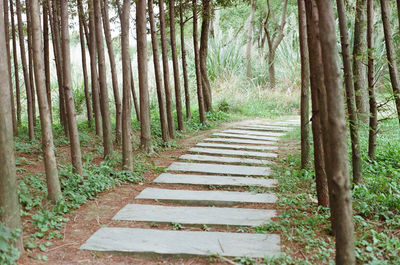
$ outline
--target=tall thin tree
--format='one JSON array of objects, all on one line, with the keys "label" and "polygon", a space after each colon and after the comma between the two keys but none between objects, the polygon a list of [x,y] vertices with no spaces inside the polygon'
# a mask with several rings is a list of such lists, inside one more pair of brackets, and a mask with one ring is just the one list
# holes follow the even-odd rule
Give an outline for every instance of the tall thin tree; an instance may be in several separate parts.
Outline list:
[{"label": "tall thin tree", "polygon": [[206,112],[213,111],[212,104],[212,94],[210,82],[208,77],[207,66],[206,61],[207,63],[208,47],[208,40],[210,24],[211,16],[211,0],[202,0],[202,20],[200,40],[199,56],[199,60],[201,75],[202,86],[204,103],[205,110]]},{"label": "tall thin tree", "polygon": [[250,2],[251,8],[248,25],[247,35],[246,48],[246,68],[247,78],[252,79],[252,69],[251,54],[252,40],[253,34],[254,20],[254,16],[256,8],[256,4],[255,0],[251,0]]},{"label": "tall thin tree", "polygon": [[50,117],[52,121],[52,106],[51,91],[50,60],[50,54],[49,33],[49,24],[48,22],[49,18],[49,14],[48,1],[44,1],[42,2],[43,24],[43,39],[44,61],[45,73],[46,93]]},{"label": "tall thin tree", "polygon": [[371,160],[376,160],[376,151],[377,141],[376,143],[378,122],[377,115],[377,104],[375,95],[374,72],[374,50],[373,52],[374,44],[374,0],[367,0],[367,37],[368,59],[368,81],[369,101],[370,107],[369,130],[369,134],[368,155]]},{"label": "tall thin tree", "polygon": [[183,18],[183,8],[184,10],[183,4],[183,0],[180,0],[179,10],[180,18],[180,31],[181,49],[182,67],[184,83],[185,99],[186,118],[189,119],[191,118],[190,100],[189,83],[187,71],[186,53],[185,42],[185,37],[184,28],[185,24]]},{"label": "tall thin tree", "polygon": [[20,89],[19,70],[18,63],[17,48],[16,29],[15,25],[14,8],[14,1],[10,0],[11,25],[12,37],[13,56],[14,76],[15,81],[16,99],[16,110],[17,124],[21,126],[21,102]]}]

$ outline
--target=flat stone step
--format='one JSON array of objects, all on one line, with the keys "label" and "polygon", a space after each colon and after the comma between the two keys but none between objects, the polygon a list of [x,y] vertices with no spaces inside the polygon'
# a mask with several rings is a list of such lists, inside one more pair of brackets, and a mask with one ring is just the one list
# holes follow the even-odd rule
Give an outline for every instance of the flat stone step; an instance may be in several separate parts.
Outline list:
[{"label": "flat stone step", "polygon": [[260,150],[262,151],[267,150],[265,151],[271,150],[275,150],[279,149],[275,146],[268,146],[244,145],[226,144],[214,143],[210,143],[202,142],[204,143],[199,143],[195,145],[198,146],[202,147],[221,148],[239,149],[252,150]]},{"label": "flat stone step", "polygon": [[223,133],[230,133],[237,134],[252,135],[265,136],[276,137],[280,137],[285,135],[287,133],[273,132],[265,132],[249,130],[240,130],[230,129],[228,130],[224,130]]},{"label": "flat stone step", "polygon": [[278,182],[276,179],[266,179],[262,178],[242,177],[223,176],[207,175],[199,175],[177,174],[163,173],[154,180],[155,183],[181,184],[201,185],[205,185],[226,186],[252,186],[263,187],[268,188],[275,187]]},{"label": "flat stone step", "polygon": [[134,204],[128,204],[113,217],[113,220],[128,221],[157,222],[155,223],[174,223],[196,225],[213,225],[246,226],[257,226],[265,224],[270,221],[272,217],[276,217],[276,211],[272,210],[249,209],[237,208],[204,207],[165,206],[157,205]]},{"label": "flat stone step", "polygon": [[262,258],[265,256],[276,256],[280,254],[280,239],[279,235],[273,234],[260,234],[238,233],[191,231],[176,231],[130,228],[101,228],[82,245],[81,249],[87,250],[108,252],[129,255],[139,254],[146,255],[152,254],[163,255],[186,256],[208,256],[211,254],[218,254],[223,256],[232,257],[243,256],[257,258]]},{"label": "flat stone step", "polygon": [[176,190],[152,188],[145,188],[135,199],[146,199],[163,201],[170,202],[189,204],[208,205],[231,205],[241,203],[275,203],[277,200],[277,195],[270,193],[260,193],[242,192],[220,191],[209,191],[187,190]]},{"label": "flat stone step", "polygon": [[193,147],[195,148],[191,148],[187,151],[194,153],[217,154],[215,155],[230,155],[237,156],[254,157],[273,158],[277,158],[277,154],[273,153],[258,152],[252,151],[235,150],[225,149],[204,148]]},{"label": "flat stone step", "polygon": [[213,136],[224,137],[235,138],[248,139],[255,140],[272,141],[277,141],[280,139],[277,137],[271,137],[252,135],[248,135],[227,133],[214,133]]},{"label": "flat stone step", "polygon": [[224,157],[214,156],[202,155],[186,154],[179,157],[182,160],[196,161],[211,162],[223,163],[240,164],[250,164],[261,165],[274,164],[274,162],[267,160],[252,159],[248,158],[230,157]]},{"label": "flat stone step", "polygon": [[277,131],[286,132],[292,129],[288,127],[276,126],[272,126],[254,125],[247,125],[245,126],[239,126],[234,129],[238,129],[248,130],[265,131]]},{"label": "flat stone step", "polygon": [[267,176],[271,173],[271,169],[267,167],[242,166],[230,165],[213,164],[201,163],[192,163],[178,162],[174,162],[166,169],[169,171],[197,172],[200,173],[221,174],[232,175],[255,176]]},{"label": "flat stone step", "polygon": [[244,139],[226,138],[220,138],[214,137],[216,138],[207,138],[202,141],[210,142],[214,142],[231,143],[238,143],[247,144],[264,145],[272,145],[276,144],[276,141],[268,141],[252,140]]}]

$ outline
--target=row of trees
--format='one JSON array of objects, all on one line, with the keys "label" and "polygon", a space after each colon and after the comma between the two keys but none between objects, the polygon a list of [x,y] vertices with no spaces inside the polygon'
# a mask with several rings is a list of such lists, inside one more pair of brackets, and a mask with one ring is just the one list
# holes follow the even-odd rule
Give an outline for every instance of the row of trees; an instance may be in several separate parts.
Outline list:
[{"label": "row of trees", "polygon": [[[102,136],[105,159],[114,153],[114,135],[111,119],[106,63],[105,42],[107,47],[112,81],[112,90],[115,106],[115,142],[122,145],[122,167],[130,171],[133,167],[131,122],[132,104],[135,108],[136,118],[141,121],[140,144],[141,149],[148,153],[153,151],[152,143],[147,61],[148,54],[147,39],[147,25],[149,21],[160,119],[163,140],[167,143],[176,137],[173,92],[171,88],[169,69],[168,48],[172,51],[175,103],[178,130],[184,131],[184,123],[178,54],[176,42],[175,21],[179,21],[181,36],[181,58],[183,74],[186,114],[187,119],[191,119],[188,72],[186,68],[186,53],[184,41],[185,24],[190,18],[193,23],[193,37],[200,123],[205,124],[207,111],[212,111],[211,89],[207,74],[206,64],[211,4],[211,0],[202,0],[201,5],[196,1],[179,1],[178,5],[172,0],[166,3],[162,0],[158,1],[158,18],[153,12],[153,0],[136,0],[136,36],[139,89],[139,101],[135,91],[130,49],[131,0],[116,1],[111,4],[108,0],[77,0],[72,2],[67,0],[27,0],[22,4],[20,0],[13,1],[3,0],[0,3],[0,34],[1,66],[0,155],[1,173],[0,180],[0,193],[1,221],[10,228],[20,228],[20,224],[13,139],[22,125],[19,68],[19,61],[21,62],[27,102],[28,129],[30,141],[35,139],[36,115],[36,103],[39,109],[42,145],[49,201],[54,202],[62,199],[53,139],[52,124],[55,117],[52,112],[50,47],[53,50],[58,87],[59,111],[59,119],[70,142],[71,159],[74,173],[83,175],[82,157],[76,115],[71,71],[70,34],[69,26],[72,12],[76,11],[79,27],[79,37],[81,48],[83,81],[88,123],[91,127],[94,119],[95,134]],[[122,90],[122,101],[121,99],[111,32],[109,12],[110,7],[115,9],[120,21],[121,36]],[[202,17],[200,39],[198,31],[198,16],[200,10]],[[170,48],[167,39],[167,24],[169,20]],[[162,68],[159,59],[159,42],[161,42]],[[87,49],[89,53],[90,64],[86,65]],[[168,9],[168,21],[165,12],[166,5]],[[23,18],[23,7],[25,7],[25,22]],[[15,88],[16,99],[15,103],[13,83]],[[21,240],[17,246],[22,249]],[[20,60],[18,58],[18,43],[19,47]]]},{"label": "row of trees", "polygon": [[[344,0],[336,0],[339,25],[342,63],[338,59],[338,49],[336,39],[336,27],[334,7],[332,1],[298,0],[299,35],[302,71],[301,94],[302,167],[307,168],[310,162],[309,119],[309,88],[311,88],[312,130],[314,150],[314,163],[316,178],[316,188],[318,200],[318,204],[330,208],[331,212],[331,224],[332,230],[336,237],[336,264],[355,264],[355,257],[352,216],[351,184],[349,170],[347,151],[347,120],[350,133],[352,157],[352,179],[354,184],[359,184],[363,182],[359,131],[360,121],[369,122],[369,147],[368,154],[371,161],[375,160],[376,156],[377,112],[377,101],[375,94],[373,39],[374,29],[373,13],[375,9],[373,0],[364,0],[356,1],[356,8],[354,33],[353,56],[350,51],[347,16]],[[400,122],[399,101],[400,95],[398,74],[390,20],[389,1],[385,0],[380,0],[380,8],[383,25],[388,66],[393,92],[393,98]],[[343,94],[345,95],[348,115],[346,119]],[[400,2],[397,1],[399,13],[400,11]],[[367,95],[363,94],[363,90],[368,91]],[[362,59],[367,57],[367,63]],[[343,93],[343,79],[345,88]],[[343,73],[341,69],[341,63],[343,67]]]}]

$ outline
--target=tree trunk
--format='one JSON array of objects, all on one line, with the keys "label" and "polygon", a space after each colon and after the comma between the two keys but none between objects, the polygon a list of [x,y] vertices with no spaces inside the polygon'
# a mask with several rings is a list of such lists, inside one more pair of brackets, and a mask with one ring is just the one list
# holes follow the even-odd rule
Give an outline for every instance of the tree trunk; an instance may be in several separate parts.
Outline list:
[{"label": "tree trunk", "polygon": [[198,45],[197,12],[197,5],[196,0],[192,0],[193,18],[193,41],[195,60],[196,79],[197,83],[197,91],[199,110],[199,114],[200,122],[205,125],[206,119],[204,101],[203,95],[202,82],[202,76],[200,68],[200,57]]},{"label": "tree trunk", "polygon": [[365,123],[368,122],[369,108],[368,101],[367,80],[367,71],[365,61],[365,57],[367,53],[366,36],[366,8],[367,0],[357,0],[356,3],[356,11],[354,29],[353,61],[354,81],[354,87],[356,104],[359,116],[359,120]]},{"label": "tree trunk", "polygon": [[355,264],[354,236],[352,218],[352,202],[350,188],[350,180],[348,170],[347,145],[346,125],[344,107],[341,75],[339,71],[339,66],[337,54],[338,50],[336,38],[335,19],[332,1],[317,1],[319,16],[319,28],[322,53],[322,58],[324,73],[324,81],[327,93],[328,122],[329,135],[328,133],[329,156],[325,157],[330,161],[327,164],[327,170],[328,182],[330,182],[332,200],[330,200],[332,216],[334,220],[334,229],[336,237],[336,264],[344,264],[348,265]]},{"label": "tree trunk", "polygon": [[373,40],[374,26],[374,21],[373,17],[374,13],[374,0],[367,0],[367,37],[368,59],[368,81],[369,101],[370,107],[369,130],[369,134],[368,155],[371,160],[376,160],[376,150],[377,144],[376,140],[378,123],[377,116],[377,104],[375,95],[374,74],[374,59],[373,48],[374,44]]},{"label": "tree trunk", "polygon": [[40,23],[40,15],[39,0],[31,0],[30,10],[31,14],[32,36],[33,60],[34,65],[36,88],[40,115],[42,138],[42,145],[44,160],[49,200],[54,203],[62,198],[62,196],[58,174],[56,159],[54,151],[53,134],[51,124],[51,119],[47,97],[45,73],[44,58],[42,42],[42,35]]},{"label": "tree trunk", "polygon": [[304,169],[308,168],[310,163],[310,158],[309,121],[309,89],[310,75],[309,56],[307,48],[307,30],[305,9],[305,5],[304,0],[297,0],[298,6],[299,40],[300,44],[301,66],[301,97],[300,102],[301,136],[301,168]]},{"label": "tree trunk", "polygon": [[[28,54],[28,62],[29,76],[30,84],[32,99],[32,109],[33,123],[35,127],[36,125],[36,107],[35,88],[34,75],[33,68],[33,64],[32,43],[32,36],[31,23],[31,19],[30,12],[27,11],[26,14],[27,23],[26,28],[27,34]],[[26,0],[25,2],[26,6],[26,10],[30,10],[30,4],[31,0]]]},{"label": "tree trunk", "polygon": [[44,58],[45,78],[46,90],[46,94],[50,116],[51,122],[52,120],[52,106],[51,91],[50,60],[50,56],[49,35],[49,28],[48,24],[49,14],[48,2],[47,1],[43,1],[42,5],[43,11],[43,20],[44,52]]},{"label": "tree trunk", "polygon": [[124,0],[123,5],[121,17],[121,52],[122,60],[123,82],[123,95],[122,118],[122,161],[123,169],[131,171],[132,169],[132,152],[131,129],[131,107],[130,100],[131,78],[130,60],[129,43],[129,39],[130,7],[131,5],[130,0]]},{"label": "tree trunk", "polygon": [[175,139],[176,135],[175,130],[175,125],[173,111],[173,105],[169,77],[168,55],[167,46],[165,23],[164,0],[159,0],[159,9],[161,40],[162,55],[163,71],[164,81],[164,85],[166,100],[166,104],[167,116],[168,122],[169,134],[172,139]]},{"label": "tree trunk", "polygon": [[249,20],[249,27],[247,33],[246,53],[246,63],[247,61],[246,67],[247,77],[248,79],[252,79],[252,74],[251,55],[252,39],[254,23],[254,15],[256,7],[256,5],[255,0],[251,0],[251,10]]},{"label": "tree trunk", "polygon": [[131,77],[131,91],[134,105],[136,117],[139,122],[140,120],[140,107],[137,98],[134,83],[133,70],[132,65],[130,60]]},{"label": "tree trunk", "polygon": [[337,5],[339,21],[341,40],[344,75],[345,80],[346,96],[347,106],[349,117],[349,123],[351,140],[352,152],[352,157],[353,181],[356,185],[363,182],[362,169],[362,161],[360,145],[359,132],[359,125],[355,101],[354,88],[354,79],[352,70],[351,65],[351,58],[349,49],[349,45],[347,29],[346,13],[344,4],[344,0],[337,0]]},{"label": "tree trunk", "polygon": [[107,77],[105,61],[104,45],[104,41],[102,29],[102,23],[100,1],[93,1],[95,24],[96,42],[98,58],[99,88],[100,86],[100,107],[102,119],[103,134],[104,158],[111,156],[113,152],[112,129],[111,125],[108,94],[107,83]]},{"label": "tree trunk", "polygon": [[153,148],[152,144],[150,124],[151,122],[150,111],[150,107],[148,85],[147,62],[147,44],[146,11],[146,0],[138,0],[136,3],[136,20],[137,42],[137,54],[139,74],[140,108],[141,136],[141,148],[147,153],[153,152]]},{"label": "tree trunk", "polygon": [[166,142],[170,141],[169,136],[167,116],[164,99],[164,92],[162,84],[160,64],[159,60],[158,49],[158,43],[156,30],[157,30],[154,19],[153,2],[152,0],[148,0],[149,21],[150,21],[151,34],[153,54],[154,69],[155,75],[157,93],[159,109],[162,135],[162,139]]},{"label": "tree trunk", "polygon": [[275,89],[276,85],[275,69],[274,60],[275,55],[275,51],[270,50],[268,54],[268,67],[269,79],[270,87],[271,89]]},{"label": "tree trunk", "polygon": [[23,72],[27,100],[28,120],[28,128],[29,138],[31,141],[35,139],[34,130],[33,114],[32,103],[32,95],[31,84],[29,78],[29,73],[28,71],[25,51],[25,46],[24,33],[22,17],[20,0],[16,0],[16,8],[18,24],[18,30],[20,49],[20,53]]},{"label": "tree trunk", "polygon": [[329,196],[325,160],[325,151],[323,143],[323,129],[322,120],[326,114],[325,87],[323,81],[323,72],[321,68],[321,50],[319,41],[317,37],[319,33],[318,28],[318,15],[315,6],[315,1],[305,1],[307,25],[307,39],[310,69],[310,78],[312,107],[312,127],[314,146],[314,163],[316,178],[316,185],[318,204],[327,208],[329,204]]},{"label": "tree trunk", "polygon": [[85,98],[87,113],[87,118],[89,127],[93,126],[92,125],[92,110],[90,98],[88,79],[87,65],[86,60],[86,50],[84,33],[84,29],[85,17],[83,8],[81,0],[78,0],[77,3],[78,10],[79,28],[80,44],[81,48],[82,60],[82,68],[84,83],[83,81],[84,88]]},{"label": "tree trunk", "polygon": [[96,135],[103,136],[102,121],[101,117],[100,102],[99,83],[98,79],[97,62],[97,51],[95,23],[95,19],[94,10],[93,0],[88,0],[89,24],[89,32],[90,42],[88,42],[89,46],[91,76],[92,96],[93,112],[95,120]]},{"label": "tree trunk", "polygon": [[[4,10],[3,1],[0,1],[0,173],[0,207],[3,211],[0,211],[0,221],[12,230],[17,229],[21,229],[21,224],[19,202],[17,192],[18,187],[16,174],[14,148],[12,125],[11,100],[9,77],[9,71],[7,59],[4,20]],[[23,251],[22,236],[17,239],[17,243],[16,245],[20,251]]]},{"label": "tree trunk", "polygon": [[203,93],[205,112],[213,112],[212,105],[212,95],[210,82],[208,76],[207,67],[208,41],[209,30],[210,22],[210,13],[211,9],[210,4],[210,0],[203,0],[203,19],[201,28],[200,45],[199,56],[199,60]]},{"label": "tree trunk", "polygon": [[180,6],[179,10],[180,18],[180,27],[181,47],[182,67],[184,83],[185,98],[186,118],[189,119],[191,118],[190,100],[189,83],[187,71],[186,53],[185,42],[184,26],[183,15],[183,0],[180,0]]},{"label": "tree trunk", "polygon": [[116,140],[117,144],[120,144],[121,138],[121,101],[119,93],[118,81],[114,51],[112,42],[110,26],[109,22],[108,5],[108,0],[103,0],[99,2],[102,4],[102,8],[103,24],[108,53],[109,57],[111,72],[112,81],[114,98],[116,111]]},{"label": "tree trunk", "polygon": [[19,127],[21,124],[21,101],[20,90],[19,73],[18,60],[17,51],[17,47],[16,32],[14,14],[14,4],[12,0],[10,0],[11,25],[12,33],[13,58],[14,66],[15,87],[16,91],[16,111],[17,123]]},{"label": "tree trunk", "polygon": [[386,51],[391,82],[392,87],[393,91],[393,94],[395,101],[399,123],[400,125],[400,82],[397,68],[396,59],[392,35],[392,31],[390,21],[390,16],[388,2],[387,0],[381,0],[381,12],[385,38]]},{"label": "tree trunk", "polygon": [[61,0],[61,31],[62,49],[63,75],[63,81],[66,107],[67,111],[67,116],[71,149],[71,153],[72,163],[74,173],[78,174],[82,176],[83,172],[81,154],[80,144],[78,131],[76,119],[75,114],[75,107],[72,88],[71,64],[70,53],[69,25],[68,12],[68,0]]},{"label": "tree trunk", "polygon": [[174,0],[170,0],[169,3],[169,14],[170,28],[171,48],[172,52],[173,70],[174,74],[175,96],[176,108],[177,114],[178,130],[183,131],[184,129],[184,123],[182,109],[181,90],[179,70],[178,59],[176,45],[175,22],[175,2]]}]

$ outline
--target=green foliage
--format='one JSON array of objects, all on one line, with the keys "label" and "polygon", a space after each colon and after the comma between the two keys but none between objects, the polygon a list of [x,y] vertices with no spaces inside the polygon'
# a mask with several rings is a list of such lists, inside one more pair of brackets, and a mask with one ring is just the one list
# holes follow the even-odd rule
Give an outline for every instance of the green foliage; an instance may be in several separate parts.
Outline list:
[{"label": "green foliage", "polygon": [[16,241],[20,236],[20,230],[11,230],[7,227],[1,222],[0,223],[0,264],[6,264],[4,265],[12,264],[16,264],[16,260],[20,257],[20,253],[18,249],[14,247],[14,245]]}]

